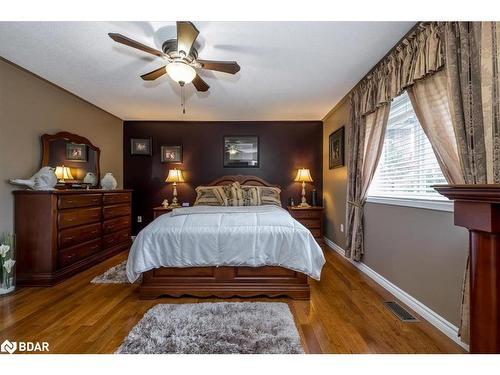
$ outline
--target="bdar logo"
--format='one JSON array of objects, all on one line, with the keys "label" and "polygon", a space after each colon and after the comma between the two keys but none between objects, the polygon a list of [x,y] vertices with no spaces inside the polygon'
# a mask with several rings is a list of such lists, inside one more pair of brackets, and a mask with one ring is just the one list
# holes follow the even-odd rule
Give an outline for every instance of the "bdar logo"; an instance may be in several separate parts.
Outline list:
[{"label": "bdar logo", "polygon": [[5,340],[1,345],[0,347],[0,351],[3,352],[7,352],[11,354],[12,354],[16,351],[17,347],[17,343],[15,342],[10,342],[9,340]]}]

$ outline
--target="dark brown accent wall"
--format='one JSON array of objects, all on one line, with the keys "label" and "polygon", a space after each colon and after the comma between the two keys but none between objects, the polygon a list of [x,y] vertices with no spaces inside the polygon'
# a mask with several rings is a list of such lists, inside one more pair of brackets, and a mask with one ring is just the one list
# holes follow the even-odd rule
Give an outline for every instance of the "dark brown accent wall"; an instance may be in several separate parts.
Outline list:
[{"label": "dark brown accent wall", "polygon": [[[164,198],[172,199],[172,185],[164,182],[169,170],[174,167],[182,170],[186,183],[178,184],[178,201],[193,204],[196,196],[195,187],[209,182],[223,175],[240,174],[252,174],[282,187],[282,204],[285,206],[292,195],[297,203],[300,198],[301,185],[292,181],[298,168],[309,168],[314,182],[307,186],[308,200],[313,186],[318,192],[318,202],[322,203],[322,170],[323,164],[322,147],[323,125],[321,121],[243,122],[184,122],[162,121],[125,121],[123,142],[124,162],[124,188],[133,189],[133,211],[134,233],[136,233],[151,221],[153,215],[152,208],[160,205]],[[223,137],[229,135],[254,135],[259,136],[260,168],[223,168]],[[183,144],[183,164],[161,164],[160,159],[160,145],[176,145]],[[152,138],[153,156],[130,155],[130,138]],[[143,222],[137,224],[137,216],[142,216]]]}]

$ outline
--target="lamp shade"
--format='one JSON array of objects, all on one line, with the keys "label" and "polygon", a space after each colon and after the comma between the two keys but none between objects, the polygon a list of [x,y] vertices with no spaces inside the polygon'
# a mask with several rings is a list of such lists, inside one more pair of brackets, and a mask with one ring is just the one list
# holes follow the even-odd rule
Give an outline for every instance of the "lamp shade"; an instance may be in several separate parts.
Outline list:
[{"label": "lamp shade", "polygon": [[170,169],[166,179],[165,182],[184,182],[184,181],[181,170],[173,169],[171,171]]},{"label": "lamp shade", "polygon": [[194,68],[187,64],[183,62],[174,61],[166,66],[166,70],[171,79],[178,83],[182,82],[183,84],[187,84],[193,81],[196,76],[196,72]]},{"label": "lamp shade", "polygon": [[313,182],[313,180],[310,174],[310,173],[309,169],[301,168],[302,169],[298,169],[296,177],[294,181],[299,182]]},{"label": "lamp shade", "polygon": [[61,180],[63,180],[67,179],[72,180],[74,179],[71,173],[70,168],[66,167],[63,165],[61,166],[56,166],[55,173],[57,178]]}]

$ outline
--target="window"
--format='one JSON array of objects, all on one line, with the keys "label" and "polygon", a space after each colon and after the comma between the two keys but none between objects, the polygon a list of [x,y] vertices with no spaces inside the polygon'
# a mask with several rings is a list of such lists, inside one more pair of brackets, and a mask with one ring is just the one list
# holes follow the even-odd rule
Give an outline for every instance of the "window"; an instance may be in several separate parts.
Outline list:
[{"label": "window", "polygon": [[417,118],[408,95],[406,91],[392,101],[381,158],[367,196],[375,197],[398,198],[408,200],[440,200],[449,201],[445,198],[429,186],[435,184],[447,184],[441,171],[431,146]]}]

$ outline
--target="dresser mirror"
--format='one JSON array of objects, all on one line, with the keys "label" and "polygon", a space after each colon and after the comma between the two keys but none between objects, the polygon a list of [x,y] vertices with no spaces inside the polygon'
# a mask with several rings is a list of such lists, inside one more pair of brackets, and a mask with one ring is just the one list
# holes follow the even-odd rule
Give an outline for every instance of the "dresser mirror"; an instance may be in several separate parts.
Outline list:
[{"label": "dresser mirror", "polygon": [[42,148],[42,156],[41,167],[49,166],[55,169],[56,175],[58,179],[58,188],[90,188],[97,187],[100,179],[100,167],[99,169],[100,150],[97,146],[93,145],[87,138],[74,134],[66,132],[60,132],[56,134],[45,134],[41,136]]}]

